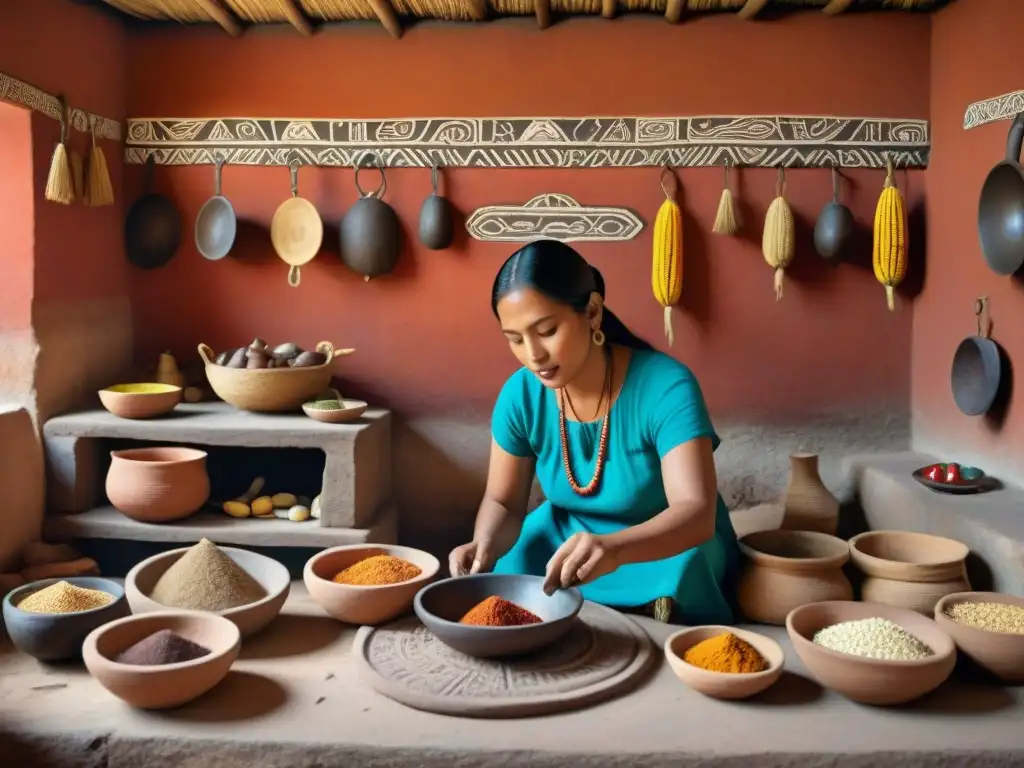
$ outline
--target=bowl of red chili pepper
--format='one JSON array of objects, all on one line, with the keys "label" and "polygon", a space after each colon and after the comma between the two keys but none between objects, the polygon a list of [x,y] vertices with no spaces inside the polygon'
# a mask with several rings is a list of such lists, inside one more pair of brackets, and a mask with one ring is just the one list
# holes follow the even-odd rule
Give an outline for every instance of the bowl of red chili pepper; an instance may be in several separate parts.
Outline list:
[{"label": "bowl of red chili pepper", "polygon": [[543,648],[561,639],[572,627],[583,604],[582,594],[575,588],[559,590],[549,596],[543,591],[544,577],[512,574],[476,574],[440,580],[421,589],[416,596],[413,605],[416,615],[436,638],[453,649],[474,657],[487,658],[526,654]]}]

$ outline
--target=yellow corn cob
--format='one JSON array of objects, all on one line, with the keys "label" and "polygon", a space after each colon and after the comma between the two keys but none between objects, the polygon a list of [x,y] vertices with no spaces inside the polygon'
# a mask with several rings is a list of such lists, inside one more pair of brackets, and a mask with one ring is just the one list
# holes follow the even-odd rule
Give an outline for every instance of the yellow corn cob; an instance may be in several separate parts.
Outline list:
[{"label": "yellow corn cob", "polygon": [[654,228],[652,271],[652,286],[654,297],[664,308],[664,330],[670,346],[675,341],[671,320],[672,306],[680,299],[682,284],[682,222],[681,209],[674,199],[670,197],[666,190],[666,198],[658,210]]},{"label": "yellow corn cob", "polygon": [[780,168],[775,197],[766,214],[762,242],[762,252],[767,263],[775,269],[773,282],[777,301],[782,299],[784,271],[792,260],[795,252],[794,221],[793,213],[784,196],[785,188],[785,177],[784,170]]},{"label": "yellow corn cob", "polygon": [[894,289],[904,278],[907,266],[906,249],[906,228],[904,199],[894,183],[892,162],[887,158],[887,173],[881,194],[876,207],[874,222],[873,253],[873,268],[876,279],[885,287],[888,309],[894,312],[895,304]]}]

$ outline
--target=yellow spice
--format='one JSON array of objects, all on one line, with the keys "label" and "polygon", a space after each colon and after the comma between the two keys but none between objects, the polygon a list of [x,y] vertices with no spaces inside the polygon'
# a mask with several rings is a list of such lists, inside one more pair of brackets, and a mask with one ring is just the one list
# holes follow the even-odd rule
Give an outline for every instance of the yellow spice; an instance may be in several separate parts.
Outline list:
[{"label": "yellow spice", "polygon": [[104,591],[78,587],[66,581],[60,581],[28,596],[18,603],[17,607],[24,611],[34,613],[56,614],[80,612],[99,608],[112,603],[115,597]]}]

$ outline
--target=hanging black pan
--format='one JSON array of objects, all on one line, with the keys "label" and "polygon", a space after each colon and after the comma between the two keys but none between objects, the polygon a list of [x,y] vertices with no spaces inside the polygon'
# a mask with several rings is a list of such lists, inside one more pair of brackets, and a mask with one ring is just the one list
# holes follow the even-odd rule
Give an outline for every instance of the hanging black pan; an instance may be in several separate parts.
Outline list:
[{"label": "hanging black pan", "polygon": [[979,416],[989,411],[996,399],[1003,373],[1002,355],[998,344],[990,338],[991,328],[987,315],[987,296],[976,299],[974,309],[977,319],[977,335],[966,337],[958,346],[954,355],[951,374],[951,385],[954,401],[961,412],[970,416]]},{"label": "hanging black pan", "polygon": [[131,263],[143,269],[151,269],[164,266],[175,254],[181,242],[182,228],[181,216],[172,202],[165,196],[153,191],[153,181],[155,165],[155,158],[150,153],[147,157],[145,172],[145,193],[133,203],[126,216],[124,231],[126,256]]},{"label": "hanging black pan", "polygon": [[1024,138],[1024,112],[1016,116],[1008,134],[1006,158],[990,171],[985,181],[980,198],[978,212],[978,228],[983,255],[988,265],[996,274],[1007,276],[1016,273],[1024,263],[1024,170],[1019,162]]}]

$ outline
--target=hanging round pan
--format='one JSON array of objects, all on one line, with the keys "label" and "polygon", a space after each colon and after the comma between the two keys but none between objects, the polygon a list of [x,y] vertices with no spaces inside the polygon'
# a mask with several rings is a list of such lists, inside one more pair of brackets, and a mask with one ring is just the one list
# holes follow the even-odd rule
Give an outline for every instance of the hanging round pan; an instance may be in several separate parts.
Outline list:
[{"label": "hanging round pan", "polygon": [[323,222],[314,205],[308,200],[298,196],[298,163],[293,161],[290,165],[292,197],[279,205],[273,216],[271,224],[271,240],[276,253],[282,261],[289,265],[288,284],[296,288],[300,282],[300,267],[309,262],[318,254],[323,240]]},{"label": "hanging round pan", "polygon": [[153,183],[155,167],[155,158],[151,153],[146,160],[144,188],[146,192],[132,204],[126,216],[124,230],[124,239],[127,258],[133,264],[145,270],[164,266],[173,258],[181,242],[182,226],[181,216],[171,200],[165,196],[153,191]]},{"label": "hanging round pan", "polygon": [[986,177],[980,197],[978,211],[978,226],[981,248],[986,262],[996,274],[1007,276],[1016,273],[1024,263],[1024,171],[1020,163],[1021,150],[1024,143],[1024,113],[1019,113],[1013,122],[1008,134],[1006,158],[995,166]]},{"label": "hanging round pan", "polygon": [[958,346],[954,355],[951,373],[951,387],[954,400],[961,413],[971,416],[979,416],[990,410],[997,396],[1004,371],[1001,350],[998,344],[990,338],[991,326],[988,320],[987,296],[976,299],[974,309],[977,319],[977,335],[966,337]]},{"label": "hanging round pan", "polygon": [[230,252],[236,236],[237,228],[237,218],[232,205],[228,199],[222,195],[222,170],[225,162],[223,158],[217,158],[215,168],[215,186],[214,195],[205,202],[196,218],[194,235],[197,249],[202,256],[209,260],[220,260]]}]

